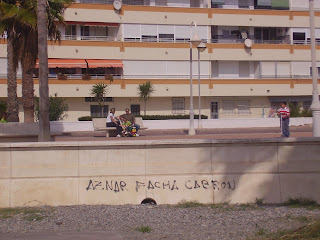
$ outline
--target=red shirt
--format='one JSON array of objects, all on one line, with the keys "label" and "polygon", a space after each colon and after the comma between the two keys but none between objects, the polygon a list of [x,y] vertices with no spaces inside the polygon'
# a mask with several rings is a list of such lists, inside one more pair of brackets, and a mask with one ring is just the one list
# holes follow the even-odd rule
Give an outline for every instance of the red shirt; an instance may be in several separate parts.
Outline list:
[{"label": "red shirt", "polygon": [[288,107],[284,107],[286,108],[282,108],[278,109],[278,113],[281,114],[283,119],[289,118],[290,116],[290,111]]}]

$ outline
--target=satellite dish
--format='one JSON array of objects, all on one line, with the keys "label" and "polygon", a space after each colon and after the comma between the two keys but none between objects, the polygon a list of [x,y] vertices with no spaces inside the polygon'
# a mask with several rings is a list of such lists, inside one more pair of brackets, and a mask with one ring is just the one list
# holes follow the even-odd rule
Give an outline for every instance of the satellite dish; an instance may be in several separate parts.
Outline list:
[{"label": "satellite dish", "polygon": [[122,5],[121,1],[117,0],[115,0],[113,3],[114,9],[119,10],[121,9]]},{"label": "satellite dish", "polygon": [[251,40],[247,38],[244,42],[244,43],[247,48],[251,48],[253,44],[252,41],[253,40]]}]

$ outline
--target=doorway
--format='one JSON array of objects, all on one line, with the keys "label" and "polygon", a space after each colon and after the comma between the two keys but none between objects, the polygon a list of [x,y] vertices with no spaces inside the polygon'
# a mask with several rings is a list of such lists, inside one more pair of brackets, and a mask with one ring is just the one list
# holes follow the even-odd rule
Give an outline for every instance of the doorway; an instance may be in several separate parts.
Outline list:
[{"label": "doorway", "polygon": [[211,119],[218,119],[219,117],[219,111],[218,102],[211,102]]}]

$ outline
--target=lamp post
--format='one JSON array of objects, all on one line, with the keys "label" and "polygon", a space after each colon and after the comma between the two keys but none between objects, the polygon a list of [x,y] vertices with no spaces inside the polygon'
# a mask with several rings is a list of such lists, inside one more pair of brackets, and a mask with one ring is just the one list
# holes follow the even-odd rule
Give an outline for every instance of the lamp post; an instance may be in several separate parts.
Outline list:
[{"label": "lamp post", "polygon": [[310,109],[312,110],[313,116],[313,137],[320,137],[320,104],[319,100],[318,83],[317,85],[318,78],[318,74],[316,60],[316,50],[315,33],[315,29],[314,8],[314,0],[309,0],[310,23],[310,29],[311,47],[312,69],[313,90],[312,92],[313,98],[312,103]]},{"label": "lamp post", "polygon": [[198,128],[202,128],[201,110],[201,90],[200,73],[200,52],[204,52],[206,48],[206,44],[202,42],[197,46],[198,52],[198,83],[199,99],[199,113],[198,124]]},{"label": "lamp post", "polygon": [[196,133],[194,127],[194,117],[193,98],[193,92],[192,71],[192,47],[194,46],[198,46],[201,42],[201,40],[198,35],[196,29],[195,29],[193,37],[192,34],[192,26],[197,26],[195,21],[194,20],[191,24],[191,30],[190,49],[190,114],[190,122],[188,135],[195,135]]}]

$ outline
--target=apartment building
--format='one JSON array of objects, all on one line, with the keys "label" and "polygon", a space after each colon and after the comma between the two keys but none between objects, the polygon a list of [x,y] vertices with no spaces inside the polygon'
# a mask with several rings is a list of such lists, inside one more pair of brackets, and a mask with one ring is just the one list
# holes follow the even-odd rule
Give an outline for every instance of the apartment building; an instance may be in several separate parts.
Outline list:
[{"label": "apartment building", "polygon": [[[136,114],[143,114],[143,105],[139,98],[137,88],[139,84],[150,81],[154,84],[155,90],[147,106],[147,114],[155,114],[164,115],[189,113],[190,85],[189,41],[195,30],[206,45],[206,50],[200,54],[200,66],[202,113],[211,118],[248,118],[268,116],[269,108],[283,100],[287,100],[299,103],[306,108],[310,106],[312,98],[311,62],[308,0],[148,0],[122,0],[121,10],[116,10],[112,0],[78,0],[68,8],[65,14],[67,26],[59,25],[62,35],[61,44],[48,42],[50,94],[66,98],[70,109],[66,121],[75,121],[82,116],[100,116],[100,107],[89,93],[94,84],[102,82],[110,84],[105,100],[105,112],[114,106],[121,113],[127,106]],[[2,36],[0,51],[0,100],[6,98],[6,36]],[[197,48],[193,47],[193,85],[195,113],[198,109],[198,69]],[[315,4],[318,71],[320,75],[320,0],[316,0]],[[36,65],[34,74],[35,94],[38,95],[38,73]],[[252,42],[252,47],[247,47],[244,43],[247,38]],[[197,27],[190,27],[192,21],[197,22]],[[18,93],[21,97],[20,80]]]}]

